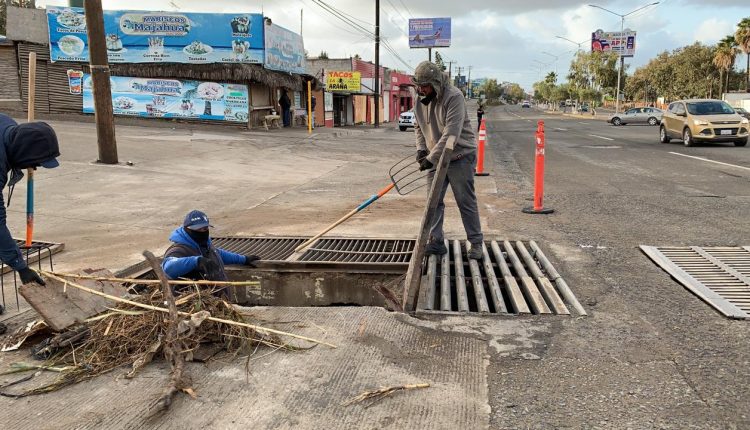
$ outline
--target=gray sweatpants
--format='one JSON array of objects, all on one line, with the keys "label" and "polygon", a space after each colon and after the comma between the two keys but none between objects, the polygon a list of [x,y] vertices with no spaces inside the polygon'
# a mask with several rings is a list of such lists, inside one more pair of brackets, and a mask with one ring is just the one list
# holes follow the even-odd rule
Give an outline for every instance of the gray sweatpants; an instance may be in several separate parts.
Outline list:
[{"label": "gray sweatpants", "polygon": [[[450,163],[448,169],[447,175],[439,195],[439,200],[430,234],[430,241],[437,241],[442,242],[444,238],[443,224],[444,218],[444,199],[449,183],[459,208],[461,217],[469,242],[473,244],[479,244],[483,243],[483,237],[474,185],[474,175],[476,167],[476,153],[474,152]],[[434,171],[428,175],[429,184],[433,181]]]}]

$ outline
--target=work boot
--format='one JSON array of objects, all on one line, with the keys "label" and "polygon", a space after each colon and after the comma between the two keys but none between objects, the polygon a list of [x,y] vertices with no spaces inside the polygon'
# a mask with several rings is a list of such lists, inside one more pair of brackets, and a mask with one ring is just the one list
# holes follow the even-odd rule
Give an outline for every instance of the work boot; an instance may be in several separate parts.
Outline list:
[{"label": "work boot", "polygon": [[482,245],[480,244],[472,244],[469,251],[468,252],[468,258],[470,259],[477,260],[481,260],[483,257],[483,252]]},{"label": "work boot", "polygon": [[443,241],[432,241],[427,244],[425,251],[426,255],[445,255],[448,251]]}]

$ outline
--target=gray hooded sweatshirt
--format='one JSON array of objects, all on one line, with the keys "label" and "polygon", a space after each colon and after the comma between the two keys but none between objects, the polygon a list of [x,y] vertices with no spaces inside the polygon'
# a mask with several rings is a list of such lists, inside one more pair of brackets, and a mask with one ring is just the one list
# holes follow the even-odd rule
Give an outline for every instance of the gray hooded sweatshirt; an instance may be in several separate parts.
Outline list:
[{"label": "gray hooded sweatshirt", "polygon": [[418,150],[428,150],[430,153],[427,158],[433,165],[437,165],[449,135],[457,138],[453,154],[453,158],[466,155],[476,151],[476,144],[474,131],[470,124],[468,113],[462,92],[451,84],[448,76],[433,63],[424,60],[416,69],[413,81],[416,85],[428,83],[432,85],[437,95],[427,106],[421,102],[425,97],[420,98],[414,109],[416,122],[415,126],[416,144]]}]

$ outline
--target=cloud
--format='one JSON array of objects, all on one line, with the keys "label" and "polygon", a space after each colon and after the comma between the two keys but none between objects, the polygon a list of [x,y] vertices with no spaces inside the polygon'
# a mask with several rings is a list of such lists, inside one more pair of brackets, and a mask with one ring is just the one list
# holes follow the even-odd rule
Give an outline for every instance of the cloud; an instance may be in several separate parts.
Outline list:
[{"label": "cloud", "polygon": [[725,36],[734,33],[736,25],[734,23],[724,20],[720,20],[713,17],[702,22],[697,28],[694,34],[695,40],[707,44],[713,44],[717,42]]}]

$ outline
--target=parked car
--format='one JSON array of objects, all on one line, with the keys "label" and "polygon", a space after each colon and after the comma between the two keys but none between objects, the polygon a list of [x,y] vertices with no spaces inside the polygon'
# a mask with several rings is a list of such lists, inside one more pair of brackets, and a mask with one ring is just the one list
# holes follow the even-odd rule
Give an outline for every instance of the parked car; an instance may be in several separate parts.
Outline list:
[{"label": "parked car", "polygon": [[697,142],[732,142],[736,146],[743,146],[747,144],[750,127],[750,120],[743,117],[724,101],[708,99],[691,99],[673,102],[669,105],[668,110],[664,112],[660,129],[660,141],[667,144],[672,139],[682,139],[685,146],[692,146]]},{"label": "parked car", "polygon": [[526,100],[525,99],[522,103],[521,107],[524,108],[530,108],[531,106],[530,107],[530,102]]},{"label": "parked car", "polygon": [[590,107],[588,103],[582,103],[579,109],[580,112],[589,112],[589,107]]},{"label": "parked car", "polygon": [[745,118],[750,119],[750,112],[747,110],[743,108],[734,108],[735,112],[744,117]]},{"label": "parked car", "polygon": [[413,111],[408,111],[400,114],[398,123],[400,131],[405,131],[409,128],[413,128],[415,124],[415,120]]},{"label": "parked car", "polygon": [[612,115],[608,121],[612,124],[617,126],[635,123],[640,123],[652,125],[657,125],[661,122],[663,111],[659,109],[650,107],[646,107],[644,108],[633,108],[621,113]]}]

